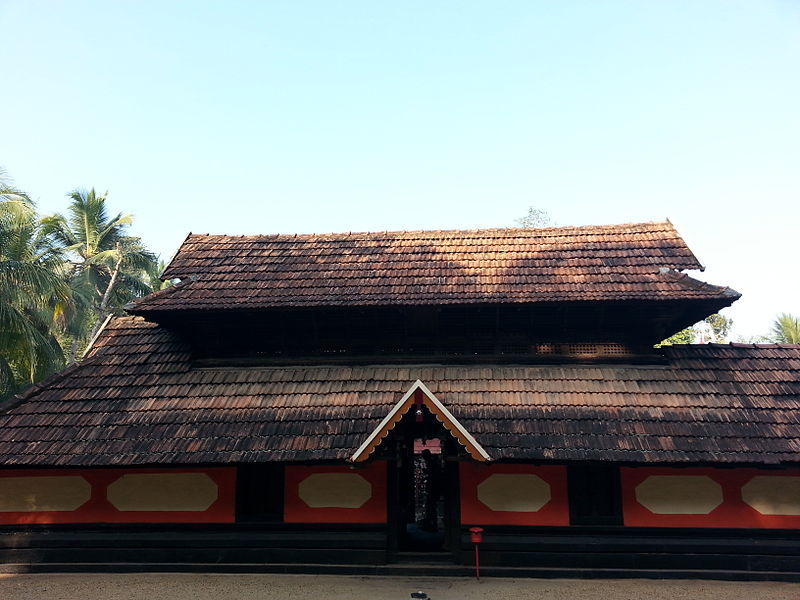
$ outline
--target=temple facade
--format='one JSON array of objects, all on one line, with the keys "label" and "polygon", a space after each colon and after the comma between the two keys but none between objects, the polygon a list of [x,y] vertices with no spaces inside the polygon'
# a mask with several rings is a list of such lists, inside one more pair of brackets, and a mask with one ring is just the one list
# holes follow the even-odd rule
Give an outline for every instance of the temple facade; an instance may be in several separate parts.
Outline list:
[{"label": "temple facade", "polygon": [[128,305],[128,315],[109,319],[83,360],[0,406],[0,553],[5,570],[258,570],[453,574],[467,571],[475,560],[469,527],[484,529],[480,550],[484,574],[800,579],[800,346],[712,344],[655,348],[657,342],[735,302],[739,293],[689,276],[703,267],[669,222],[596,227],[253,236],[189,235],[163,275],[177,283]]}]

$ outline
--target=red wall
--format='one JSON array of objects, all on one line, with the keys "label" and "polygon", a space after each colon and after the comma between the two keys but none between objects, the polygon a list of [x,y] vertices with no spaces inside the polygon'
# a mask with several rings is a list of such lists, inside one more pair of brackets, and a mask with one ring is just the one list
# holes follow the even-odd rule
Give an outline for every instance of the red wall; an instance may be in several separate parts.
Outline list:
[{"label": "red wall", "polygon": [[[0,493],[2,493],[3,477],[81,476],[91,487],[91,498],[78,508],[68,511],[0,512],[0,524],[59,523],[226,523],[235,521],[235,468],[153,469],[119,469],[61,470],[48,469],[36,470],[17,470],[0,472]],[[125,474],[145,474],[147,473],[169,474],[184,473],[204,473],[217,485],[217,499],[205,511],[120,511],[107,500],[107,487]]]},{"label": "red wall", "polygon": [[[285,471],[284,508],[284,520],[288,522],[309,523],[385,523],[387,519],[387,469],[385,461],[376,461],[363,468],[354,469],[348,466],[286,466]],[[299,485],[311,475],[328,473],[357,474],[371,485],[371,494],[364,504],[357,508],[327,507],[310,507],[299,495]]]},{"label": "red wall", "polygon": [[[670,527],[766,528],[800,528],[800,515],[763,515],[746,503],[742,498],[742,487],[756,476],[795,477],[800,476],[800,470],[776,470],[737,468],[726,469],[714,468],[687,468],[644,467],[640,468],[621,468],[622,493],[624,520],[625,526]],[[707,514],[656,514],[640,504],[636,498],[636,487],[650,476],[665,476],[663,475],[706,476],[718,483],[722,491],[723,500],[720,505]]]},{"label": "red wall", "polygon": [[[552,526],[569,525],[569,514],[566,467],[562,466],[534,466],[510,464],[480,465],[469,463],[460,463],[461,523],[472,525],[531,525]],[[538,510],[534,512],[522,512],[494,510],[482,502],[478,496],[478,486],[494,474],[527,474],[536,475],[549,485],[551,499]]]}]

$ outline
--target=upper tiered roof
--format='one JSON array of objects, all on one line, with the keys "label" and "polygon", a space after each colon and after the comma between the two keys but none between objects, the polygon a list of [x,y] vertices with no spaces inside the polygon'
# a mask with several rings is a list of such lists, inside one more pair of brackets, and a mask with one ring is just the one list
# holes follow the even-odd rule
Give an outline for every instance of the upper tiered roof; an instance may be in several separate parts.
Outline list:
[{"label": "upper tiered roof", "polygon": [[681,271],[703,268],[670,222],[605,226],[513,229],[253,236],[189,235],[164,273],[164,277],[181,279],[182,283],[137,301],[129,310],[140,314],[179,310],[215,310],[334,306],[368,306],[642,300],[712,300],[724,307],[740,296],[735,291],[694,280]]}]

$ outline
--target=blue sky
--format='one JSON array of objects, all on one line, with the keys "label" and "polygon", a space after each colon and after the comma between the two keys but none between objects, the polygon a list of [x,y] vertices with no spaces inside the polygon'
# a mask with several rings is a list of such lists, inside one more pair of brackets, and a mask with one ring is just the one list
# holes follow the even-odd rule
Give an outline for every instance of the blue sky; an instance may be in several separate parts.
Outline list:
[{"label": "blue sky", "polygon": [[740,290],[745,296],[728,311],[740,336],[764,333],[778,312],[800,313],[797,241],[800,187],[800,4],[794,0],[488,1],[322,1],[216,2],[0,0],[5,91],[0,98],[0,165],[49,212],[64,210],[66,193],[78,186],[108,190],[112,208],[136,214],[135,232],[164,257],[170,257],[188,231],[231,234],[496,227],[510,226],[532,206],[546,210],[558,224],[574,225],[672,219],[707,269],[700,278]]}]

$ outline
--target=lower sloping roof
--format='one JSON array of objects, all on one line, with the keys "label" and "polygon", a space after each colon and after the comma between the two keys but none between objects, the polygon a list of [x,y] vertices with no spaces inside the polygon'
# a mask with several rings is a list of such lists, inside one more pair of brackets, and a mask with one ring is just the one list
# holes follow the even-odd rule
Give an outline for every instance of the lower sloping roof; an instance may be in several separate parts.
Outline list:
[{"label": "lower sloping roof", "polygon": [[138,318],[126,317],[112,320],[87,360],[13,400],[0,415],[0,460],[3,465],[104,465],[213,463],[349,459],[417,380],[421,380],[494,460],[597,460],[639,462],[800,462],[800,346],[683,346],[664,349],[669,362],[661,365],[607,366],[556,365],[520,366],[475,365],[463,366],[407,365],[192,368],[186,347],[167,330]]}]

